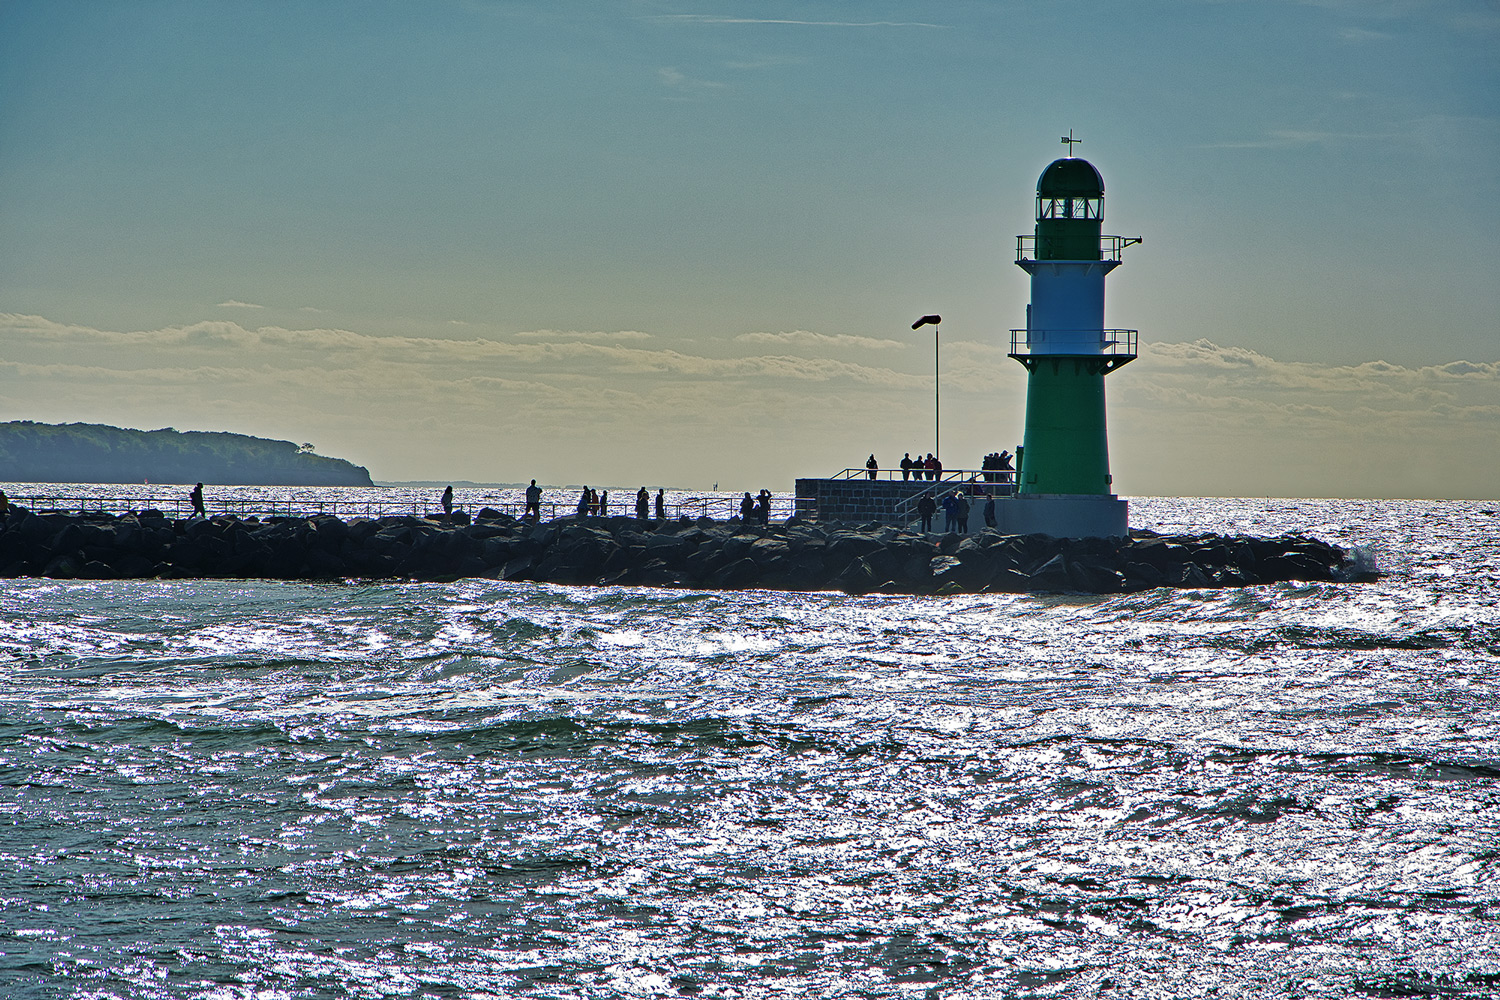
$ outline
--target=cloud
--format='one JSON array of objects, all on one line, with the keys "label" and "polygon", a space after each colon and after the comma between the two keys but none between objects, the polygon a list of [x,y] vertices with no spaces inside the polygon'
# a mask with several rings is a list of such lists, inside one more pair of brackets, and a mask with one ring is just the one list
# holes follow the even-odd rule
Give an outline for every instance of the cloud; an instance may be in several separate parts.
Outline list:
[{"label": "cloud", "polygon": [[[1205,144],[1198,148],[1219,149],[1290,149],[1314,146],[1337,147],[1352,144],[1381,144],[1415,151],[1427,155],[1444,155],[1456,140],[1461,140],[1467,149],[1482,157],[1500,141],[1500,119],[1472,116],[1433,114],[1381,123],[1381,127],[1367,130],[1274,129],[1259,137]],[[1340,94],[1346,99],[1352,95]]]},{"label": "cloud", "polygon": [[1339,32],[1339,36],[1346,42],[1353,44],[1361,44],[1388,40],[1394,37],[1388,33],[1356,27],[1346,27]]},{"label": "cloud", "polygon": [[725,68],[737,70],[755,70],[779,68],[796,65],[805,65],[809,61],[805,58],[781,55],[760,57],[756,59],[727,61],[723,64]]},{"label": "cloud", "polygon": [[658,78],[666,86],[678,91],[700,91],[721,89],[726,87],[725,83],[689,77],[672,67],[658,68]]},{"label": "cloud", "polygon": [[1239,437],[1254,417],[1258,433],[1275,426],[1285,442],[1302,433],[1384,429],[1394,440],[1449,439],[1458,432],[1488,434],[1500,446],[1500,426],[1493,422],[1500,405],[1500,363],[1459,361],[1430,366],[1406,367],[1379,360],[1352,365],[1329,365],[1280,361],[1252,351],[1200,340],[1186,343],[1145,345],[1141,360],[1126,370],[1132,374],[1113,383],[1146,400],[1170,422],[1180,416],[1198,421],[1221,421],[1221,428]]},{"label": "cloud", "polygon": [[257,309],[262,309],[263,306],[256,304],[243,302],[231,299],[217,304],[218,308]]},{"label": "cloud", "polygon": [[897,340],[872,338],[856,335],[842,334],[830,335],[801,330],[774,333],[760,332],[741,334],[734,338],[737,342],[755,344],[778,344],[802,346],[821,349],[832,349],[851,348],[867,350],[902,349],[909,345]]},{"label": "cloud", "polygon": [[[0,410],[8,418],[230,430],[322,444],[326,452],[367,464],[379,478],[520,479],[489,464],[500,460],[566,481],[727,481],[786,486],[793,475],[824,475],[876,453],[930,448],[934,401],[931,356],[896,341],[802,330],[703,339],[724,357],[660,348],[642,331],[532,331],[504,338],[378,336],[331,328],[248,327],[220,320],[142,331],[105,331],[30,315],[0,314]],[[1411,367],[1377,359],[1340,365],[1285,361],[1248,348],[1202,340],[1143,344],[1141,358],[1108,378],[1112,468],[1123,491],[1198,495],[1500,495],[1500,475],[1484,457],[1500,449],[1500,360],[1455,360]],[[1000,343],[956,340],[943,345],[943,450],[957,464],[1021,440],[1027,378]]]},{"label": "cloud", "polygon": [[532,339],[554,341],[636,341],[651,339],[651,334],[639,331],[573,331],[540,330],[518,332],[514,336],[521,339]]}]

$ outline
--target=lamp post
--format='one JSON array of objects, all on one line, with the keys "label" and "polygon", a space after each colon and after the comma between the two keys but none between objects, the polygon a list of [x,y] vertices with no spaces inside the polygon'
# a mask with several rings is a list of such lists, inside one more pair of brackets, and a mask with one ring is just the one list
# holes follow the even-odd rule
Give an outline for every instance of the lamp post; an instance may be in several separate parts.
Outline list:
[{"label": "lamp post", "polygon": [[940,398],[939,327],[941,320],[940,314],[929,314],[921,317],[911,325],[914,331],[929,323],[934,326],[935,392],[935,424],[934,457],[940,461]]}]

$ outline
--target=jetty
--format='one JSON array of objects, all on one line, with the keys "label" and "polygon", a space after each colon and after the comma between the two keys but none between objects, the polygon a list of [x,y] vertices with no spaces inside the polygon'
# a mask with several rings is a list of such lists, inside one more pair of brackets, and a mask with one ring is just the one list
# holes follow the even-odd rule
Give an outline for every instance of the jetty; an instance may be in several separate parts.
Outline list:
[{"label": "jetty", "polygon": [[111,579],[254,578],[284,580],[392,580],[447,581],[465,578],[576,585],[929,594],[1013,592],[1126,593],[1162,587],[1208,588],[1369,579],[1372,574],[1357,553],[1302,534],[1265,538],[1211,534],[1162,536],[1139,529],[1124,537],[1061,538],[984,529],[969,533],[925,533],[898,525],[812,522],[793,517],[775,525],[699,518],[566,517],[547,521],[518,519],[496,509],[424,517],[404,515],[346,520],[336,516],[173,518],[158,510],[70,513],[13,508],[0,519],[0,578]]}]

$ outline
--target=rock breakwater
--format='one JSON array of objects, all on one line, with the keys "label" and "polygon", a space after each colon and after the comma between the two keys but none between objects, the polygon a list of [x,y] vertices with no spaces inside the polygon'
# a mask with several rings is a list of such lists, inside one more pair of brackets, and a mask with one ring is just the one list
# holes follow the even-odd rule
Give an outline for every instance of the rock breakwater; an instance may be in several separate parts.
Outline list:
[{"label": "rock breakwater", "polygon": [[521,522],[493,510],[441,519],[402,516],[346,521],[337,517],[172,519],[152,510],[120,515],[13,511],[0,521],[0,577],[36,576],[69,579],[165,578],[378,579],[447,580],[468,577],[581,585],[639,585],[717,589],[768,589],[927,594],[1036,591],[1114,593],[1165,587],[1231,587],[1290,581],[1349,581],[1372,575],[1355,553],[1299,534],[1272,538],[1134,533],[1130,539],[1058,539],[1042,535],[924,534],[888,526],[822,525],[797,521],[767,526],[708,520],[649,522],[623,517]]}]

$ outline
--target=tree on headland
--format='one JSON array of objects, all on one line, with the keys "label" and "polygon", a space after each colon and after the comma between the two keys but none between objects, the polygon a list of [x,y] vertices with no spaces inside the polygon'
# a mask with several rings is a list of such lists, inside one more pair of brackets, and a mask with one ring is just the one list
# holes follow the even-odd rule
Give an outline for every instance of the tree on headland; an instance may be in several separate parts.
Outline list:
[{"label": "tree on headland", "polygon": [[368,470],[344,460],[312,454],[312,446],[225,432],[179,432],[171,427],[146,431],[83,423],[54,425],[25,421],[0,422],[0,481],[33,482],[191,483],[201,481],[224,485],[281,485],[372,486]]}]

